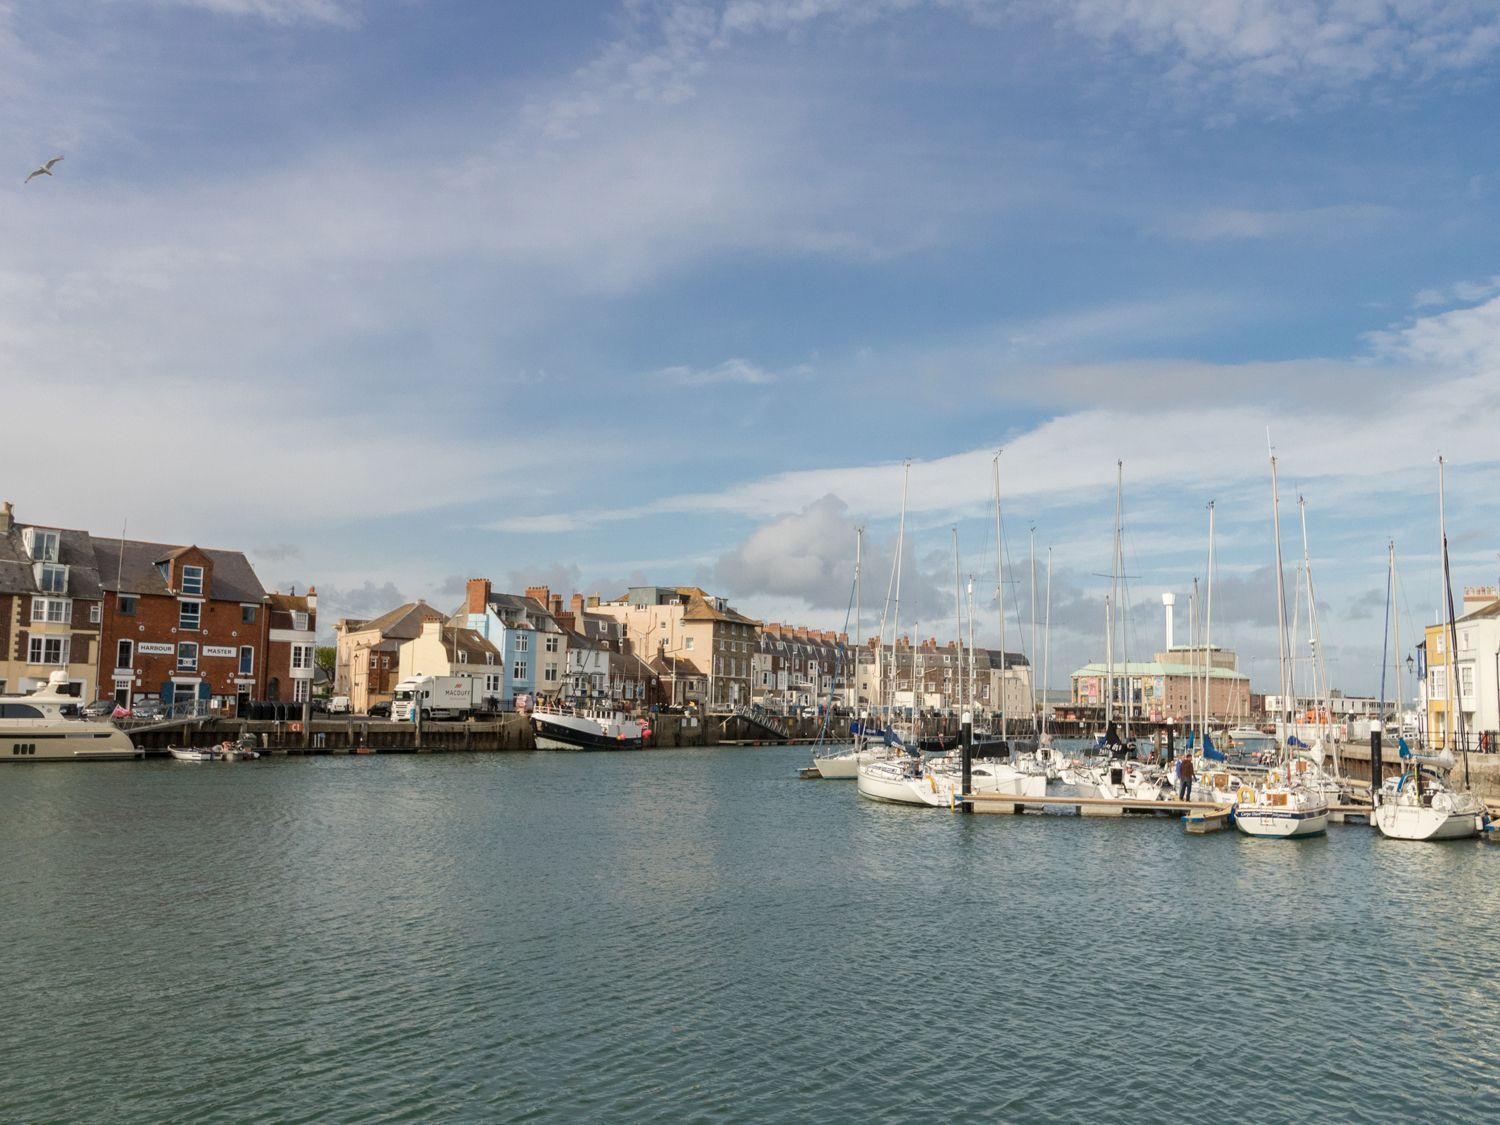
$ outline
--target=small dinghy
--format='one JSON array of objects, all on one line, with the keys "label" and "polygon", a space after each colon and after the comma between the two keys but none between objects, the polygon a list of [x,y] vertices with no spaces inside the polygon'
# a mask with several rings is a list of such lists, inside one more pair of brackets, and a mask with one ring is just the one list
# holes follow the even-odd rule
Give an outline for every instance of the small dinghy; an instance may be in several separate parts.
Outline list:
[{"label": "small dinghy", "polygon": [[169,747],[169,752],[175,760],[188,762],[237,761],[259,758],[259,753],[245,740],[230,744],[227,740],[215,746],[204,748],[185,748]]}]

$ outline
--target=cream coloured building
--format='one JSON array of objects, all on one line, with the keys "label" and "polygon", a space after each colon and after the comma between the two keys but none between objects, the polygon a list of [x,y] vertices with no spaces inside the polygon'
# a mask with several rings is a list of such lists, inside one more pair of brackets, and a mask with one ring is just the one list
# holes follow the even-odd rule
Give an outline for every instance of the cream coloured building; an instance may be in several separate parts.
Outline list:
[{"label": "cream coloured building", "polygon": [[634,651],[663,678],[663,696],[679,704],[696,703],[714,712],[751,704],[754,659],[759,649],[758,631],[760,623],[733,610],[725,600],[695,587],[647,587],[632,587],[623,598],[590,607],[589,612],[623,622]]}]

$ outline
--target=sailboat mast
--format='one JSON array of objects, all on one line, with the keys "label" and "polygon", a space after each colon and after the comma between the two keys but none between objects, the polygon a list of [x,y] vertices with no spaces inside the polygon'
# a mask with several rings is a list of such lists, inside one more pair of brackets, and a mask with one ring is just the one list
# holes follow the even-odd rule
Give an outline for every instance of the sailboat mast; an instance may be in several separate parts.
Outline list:
[{"label": "sailboat mast", "polygon": [[1209,523],[1208,532],[1208,555],[1206,579],[1206,598],[1204,640],[1203,644],[1204,678],[1202,715],[1204,739],[1199,742],[1205,746],[1211,718],[1211,688],[1214,668],[1211,637],[1215,556],[1215,502],[1211,500],[1208,504]]},{"label": "sailboat mast", "polygon": [[1035,665],[1038,653],[1037,644],[1037,619],[1035,533],[1035,527],[1029,529],[1029,547],[1031,638],[1031,644],[1027,656],[1028,661],[1033,731],[1039,731],[1036,690]]},{"label": "sailboat mast", "polygon": [[1287,667],[1288,645],[1282,549],[1279,519],[1279,489],[1277,475],[1277,459],[1273,451],[1270,455],[1270,461],[1273,490],[1273,532],[1275,543],[1275,555],[1277,598],[1277,614],[1281,703],[1283,726],[1283,743],[1285,748],[1285,733],[1290,724],[1289,680]]},{"label": "sailboat mast", "polygon": [[973,575],[971,573],[967,586],[968,641],[967,664],[967,696],[970,702],[971,718],[976,696],[975,669],[975,632],[974,587]]},{"label": "sailboat mast", "polygon": [[860,700],[861,617],[862,610],[861,599],[862,548],[864,528],[859,526],[856,530],[856,553],[854,579],[855,593],[854,644],[852,655],[852,691],[850,697],[850,710],[859,723],[860,743],[864,737],[864,722],[861,715]]},{"label": "sailboat mast", "polygon": [[[1308,617],[1312,662],[1311,674],[1313,691],[1319,711],[1317,726],[1320,736],[1327,734],[1337,747],[1337,739],[1331,739],[1331,698],[1328,692],[1326,666],[1318,618],[1308,542],[1305,497],[1298,495],[1299,513],[1303,550],[1303,571],[1308,600]],[[1340,772],[1335,748],[1335,773]]]},{"label": "sailboat mast", "polygon": [[[1114,534],[1114,556],[1112,562],[1112,603],[1114,607],[1114,617],[1111,624],[1112,634],[1119,617],[1119,593],[1123,578],[1122,519],[1123,460],[1117,460],[1117,481]],[[1128,652],[1125,656],[1124,683],[1125,691],[1124,714],[1125,742],[1129,741],[1131,709],[1133,700],[1130,683]]]},{"label": "sailboat mast", "polygon": [[1448,718],[1450,711],[1456,711],[1456,725],[1464,766],[1464,785],[1467,790],[1471,784],[1465,727],[1462,709],[1461,685],[1457,678],[1456,651],[1457,646],[1456,619],[1452,591],[1448,542],[1446,532],[1445,503],[1445,459],[1440,455],[1438,459],[1440,483],[1440,533],[1441,539],[1443,592],[1447,617],[1447,698],[1445,702],[1445,744],[1450,726]]},{"label": "sailboat mast", "polygon": [[[1391,605],[1393,594],[1394,566],[1394,540],[1388,540],[1388,567],[1385,616],[1382,638],[1382,658],[1378,720],[1381,725],[1381,732],[1384,734],[1386,694],[1386,674],[1390,667],[1388,645],[1390,640],[1391,622]],[[1398,674],[1398,692],[1399,690],[1399,672]],[[1399,653],[1399,642],[1397,648]]]},{"label": "sailboat mast", "polygon": [[963,612],[961,570],[957,527],[953,526],[952,533],[954,551],[955,597],[955,634],[954,645],[957,667],[955,675],[959,683],[958,695],[961,721],[964,708],[963,659]]},{"label": "sailboat mast", "polygon": [[1395,643],[1394,666],[1396,674],[1396,710],[1398,721],[1398,736],[1402,726],[1403,688],[1401,673],[1402,651],[1400,628],[1400,610],[1394,544],[1392,539],[1390,546],[1390,599],[1393,618]]},{"label": "sailboat mast", "polygon": [[1006,612],[1004,602],[1003,575],[1003,539],[999,461],[1000,453],[998,450],[993,459],[994,489],[995,504],[994,511],[996,546],[996,594],[1000,620],[1000,675],[999,679],[1001,730],[1002,741],[1008,739],[1007,677],[1006,634]]},{"label": "sailboat mast", "polygon": [[1041,716],[1044,733],[1047,726],[1048,711],[1045,700],[1045,693],[1050,682],[1050,621],[1052,565],[1052,550],[1049,546],[1047,556],[1046,609],[1045,607],[1046,620],[1044,628],[1044,649],[1042,686],[1043,698]]}]

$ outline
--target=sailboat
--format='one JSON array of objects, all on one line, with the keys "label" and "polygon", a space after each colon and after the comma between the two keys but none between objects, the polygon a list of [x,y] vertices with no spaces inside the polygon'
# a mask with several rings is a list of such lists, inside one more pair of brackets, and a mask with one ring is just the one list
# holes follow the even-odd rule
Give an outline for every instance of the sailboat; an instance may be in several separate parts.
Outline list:
[{"label": "sailboat", "polygon": [[[1488,812],[1483,802],[1469,791],[1451,789],[1434,770],[1424,769],[1424,764],[1451,769],[1454,764],[1452,753],[1453,714],[1457,713],[1457,730],[1468,782],[1468,764],[1462,705],[1462,688],[1457,676],[1454,653],[1457,646],[1456,620],[1452,595],[1445,516],[1445,463],[1439,456],[1439,500],[1443,605],[1446,616],[1446,698],[1444,708],[1444,752],[1439,757],[1412,755],[1403,739],[1398,743],[1406,769],[1373,794],[1375,824],[1385,838],[1425,841],[1471,838],[1484,830]],[[1395,574],[1394,544],[1390,547],[1387,616]]]},{"label": "sailboat", "polygon": [[[873,753],[867,746],[870,740],[867,714],[856,709],[860,717],[856,722],[853,745],[834,752],[821,739],[813,754],[813,764],[821,777],[828,779],[855,779],[862,755]],[[854,669],[852,677],[856,704],[858,700],[861,613],[860,598],[862,559],[863,527],[856,531],[856,548],[854,570]]]},{"label": "sailboat", "polygon": [[[1286,772],[1276,781],[1268,777],[1264,783],[1242,785],[1237,791],[1234,818],[1237,829],[1248,836],[1275,838],[1297,838],[1324,834],[1329,820],[1328,802],[1324,796],[1298,783],[1292,772],[1292,748],[1284,741],[1282,753]],[[1276,585],[1279,657],[1283,709],[1289,721],[1289,653],[1282,546],[1279,518],[1279,493],[1277,477],[1277,459],[1273,452],[1270,456],[1273,500],[1273,530],[1275,541]]]}]

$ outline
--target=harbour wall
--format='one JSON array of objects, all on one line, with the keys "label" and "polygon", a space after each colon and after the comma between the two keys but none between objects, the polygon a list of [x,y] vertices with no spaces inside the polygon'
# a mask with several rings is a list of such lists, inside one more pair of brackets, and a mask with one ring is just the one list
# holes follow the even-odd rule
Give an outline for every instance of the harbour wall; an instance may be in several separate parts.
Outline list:
[{"label": "harbour wall", "polygon": [[[263,751],[294,754],[348,753],[366,750],[389,752],[523,752],[536,750],[533,728],[525,716],[513,714],[489,721],[431,721],[420,724],[358,717],[316,718],[306,722],[227,719],[141,730],[125,729],[136,746],[150,756],[165,755],[169,747],[206,746],[247,736]],[[820,719],[785,719],[786,736],[738,717],[698,717],[686,715],[655,715],[650,717],[651,736],[646,748],[698,747],[816,741],[821,727]]]}]

